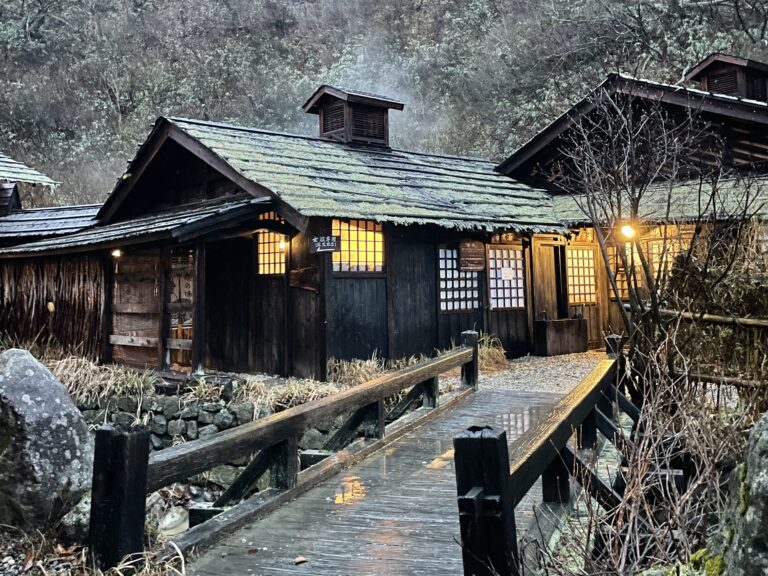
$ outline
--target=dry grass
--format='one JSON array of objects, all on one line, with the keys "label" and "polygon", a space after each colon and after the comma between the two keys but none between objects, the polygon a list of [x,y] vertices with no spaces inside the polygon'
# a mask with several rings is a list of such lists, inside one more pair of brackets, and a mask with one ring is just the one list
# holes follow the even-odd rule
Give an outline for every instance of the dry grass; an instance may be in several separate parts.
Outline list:
[{"label": "dry grass", "polygon": [[478,340],[479,370],[483,373],[490,373],[499,372],[508,369],[509,365],[506,356],[506,352],[500,339],[494,335],[481,332]]},{"label": "dry grass", "polygon": [[103,571],[90,565],[87,547],[64,543],[51,536],[40,533],[27,534],[12,526],[0,526],[0,556],[4,557],[9,556],[13,558],[21,573],[32,576],[47,576],[53,574],[65,574],[73,576],[183,576],[186,572],[185,562],[180,553],[168,561],[157,561],[155,553],[149,552],[124,559],[118,566],[107,571]]},{"label": "dry grass", "polygon": [[85,403],[117,396],[131,396],[142,398],[153,394],[156,377],[150,374],[142,373],[120,365],[99,365],[85,358],[70,356],[59,360],[55,360],[47,362],[48,367],[57,378],[65,385],[76,404],[81,405]]}]

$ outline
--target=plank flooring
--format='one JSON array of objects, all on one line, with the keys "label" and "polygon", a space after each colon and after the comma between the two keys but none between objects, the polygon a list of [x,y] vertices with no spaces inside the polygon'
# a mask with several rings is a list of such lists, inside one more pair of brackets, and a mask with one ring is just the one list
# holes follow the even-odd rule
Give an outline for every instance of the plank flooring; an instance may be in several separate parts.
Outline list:
[{"label": "plank flooring", "polygon": [[[488,425],[506,430],[510,443],[531,426],[555,403],[559,396],[550,394],[534,394],[482,388],[477,393],[433,421],[418,428],[383,450],[312,489],[267,517],[232,535],[194,561],[188,568],[188,573],[197,576],[215,576],[309,574],[314,576],[413,575],[462,575],[460,548],[456,541],[459,536],[452,448],[452,436],[472,425]],[[534,503],[541,498],[538,484],[517,509],[518,531],[532,520]],[[295,565],[294,558],[306,557],[307,563]]]}]

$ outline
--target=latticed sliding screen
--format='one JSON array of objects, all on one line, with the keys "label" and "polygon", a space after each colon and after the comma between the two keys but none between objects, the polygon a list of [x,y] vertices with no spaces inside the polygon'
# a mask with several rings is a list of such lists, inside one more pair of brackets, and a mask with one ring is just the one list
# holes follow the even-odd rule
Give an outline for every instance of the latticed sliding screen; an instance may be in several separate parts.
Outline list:
[{"label": "latticed sliding screen", "polygon": [[258,264],[258,275],[280,275],[285,273],[286,265],[286,236],[269,230],[257,230]]},{"label": "latticed sliding screen", "polygon": [[488,279],[490,308],[495,309],[519,309],[525,307],[525,280],[523,251],[521,247],[509,246],[490,246],[488,250]]},{"label": "latticed sliding screen", "polygon": [[690,247],[691,239],[675,238],[658,239],[650,241],[648,249],[650,253],[649,259],[654,272],[658,277],[663,278],[667,277],[671,272],[675,263],[676,258]]},{"label": "latticed sliding screen", "polygon": [[476,310],[480,305],[478,272],[463,272],[458,269],[458,250],[440,246],[438,254],[439,258],[439,292],[440,310],[444,312]]},{"label": "latticed sliding screen", "polygon": [[567,252],[567,274],[569,301],[572,304],[590,304],[596,302],[597,291],[596,282],[595,251],[591,248],[568,247]]},{"label": "latticed sliding screen", "polygon": [[[620,296],[622,300],[627,300],[629,297],[629,291],[627,277],[622,263],[615,246],[606,246],[606,249],[611,269],[614,275]],[[616,296],[611,287],[609,285],[609,292],[611,300],[616,300]]]},{"label": "latticed sliding screen", "polygon": [[333,270],[344,272],[382,272],[384,267],[383,234],[381,224],[372,221],[360,220],[351,220],[347,221],[332,220],[332,235],[341,237],[340,252],[333,252]]}]

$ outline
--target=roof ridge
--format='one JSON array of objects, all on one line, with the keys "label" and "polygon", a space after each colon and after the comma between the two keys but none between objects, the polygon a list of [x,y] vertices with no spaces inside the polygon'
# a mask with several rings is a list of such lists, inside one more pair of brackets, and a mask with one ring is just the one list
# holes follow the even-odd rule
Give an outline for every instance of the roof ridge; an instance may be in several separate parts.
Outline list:
[{"label": "roof ridge", "polygon": [[418,151],[372,145],[339,142],[316,136],[268,130],[255,127],[229,123],[173,116],[164,117],[172,123],[181,122],[234,130],[252,133],[285,137],[320,142],[340,147],[381,153],[388,152],[397,152],[421,156],[482,162],[495,165],[493,161],[487,158]]}]

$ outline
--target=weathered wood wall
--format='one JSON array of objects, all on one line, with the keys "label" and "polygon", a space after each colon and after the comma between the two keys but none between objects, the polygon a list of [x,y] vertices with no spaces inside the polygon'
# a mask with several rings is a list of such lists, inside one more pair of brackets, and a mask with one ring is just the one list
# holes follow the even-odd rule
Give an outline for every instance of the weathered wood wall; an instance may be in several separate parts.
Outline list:
[{"label": "weathered wood wall", "polygon": [[427,355],[433,354],[437,347],[437,294],[436,247],[432,238],[409,229],[400,227],[387,228],[386,259],[387,280],[389,347],[390,357],[396,358],[422,354]]},{"label": "weathered wood wall", "polygon": [[[100,257],[93,255],[79,255],[48,258],[0,260],[0,332],[5,332],[23,343],[52,336],[69,351],[76,352],[95,358],[100,357],[103,334],[103,317],[105,306],[105,266]],[[55,306],[53,314],[48,311],[49,301]]]},{"label": "weathered wood wall", "polygon": [[249,352],[257,344],[251,341],[250,305],[253,299],[251,287],[254,256],[254,241],[247,238],[235,238],[227,240],[209,243],[207,247],[206,270],[206,287],[207,291],[206,304],[206,368],[227,371],[247,371],[253,368],[249,364]]}]

